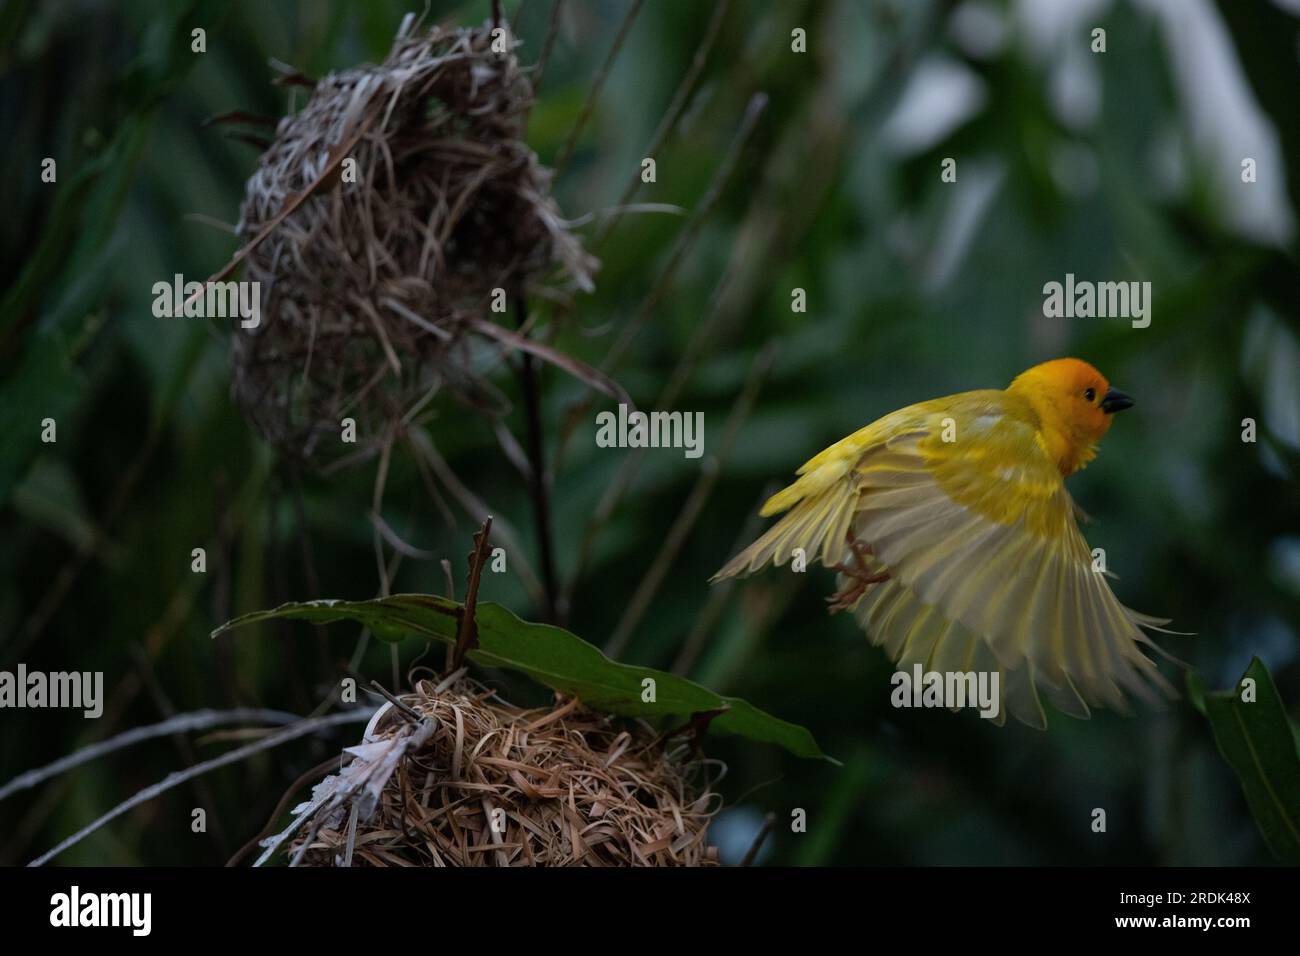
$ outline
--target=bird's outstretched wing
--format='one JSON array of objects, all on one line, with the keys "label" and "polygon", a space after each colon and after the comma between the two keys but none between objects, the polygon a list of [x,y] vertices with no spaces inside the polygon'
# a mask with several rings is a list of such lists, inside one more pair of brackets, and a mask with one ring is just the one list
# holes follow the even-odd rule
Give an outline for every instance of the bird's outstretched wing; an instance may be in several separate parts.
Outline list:
[{"label": "bird's outstretched wing", "polygon": [[799,481],[773,498],[764,513],[789,507],[789,514],[718,574],[723,577],[786,561],[795,547],[828,566],[849,562],[847,541],[855,538],[871,546],[868,571],[889,573],[889,580],[869,586],[852,610],[870,638],[906,669],[919,662],[927,670],[1000,670],[1005,709],[1028,724],[1045,727],[1040,690],[1063,712],[1085,718],[1098,703],[1124,710],[1126,692],[1149,701],[1159,700],[1156,691],[1177,696],[1140,647],[1153,644],[1140,628],[1166,623],[1126,609],[1111,591],[1076,523],[1074,506],[1058,470],[1029,422],[1005,413],[999,393],[975,392],[898,411],[826,450],[803,467]]}]

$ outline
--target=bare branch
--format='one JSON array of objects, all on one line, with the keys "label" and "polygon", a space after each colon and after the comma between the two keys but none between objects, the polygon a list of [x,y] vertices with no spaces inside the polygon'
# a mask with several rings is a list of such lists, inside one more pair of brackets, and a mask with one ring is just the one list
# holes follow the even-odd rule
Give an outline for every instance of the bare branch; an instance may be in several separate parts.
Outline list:
[{"label": "bare branch", "polygon": [[469,556],[469,574],[465,601],[460,613],[460,619],[455,654],[452,660],[450,669],[454,670],[460,667],[466,653],[478,646],[476,615],[477,596],[481,580],[482,569],[487,557],[492,520],[490,514],[474,538],[474,549]]},{"label": "bare branch", "polygon": [[242,760],[250,756],[314,732],[345,723],[368,721],[373,713],[367,708],[356,709],[301,721],[275,734],[184,770],[172,773],[158,783],[138,792],[27,865],[34,867],[41,866],[126,812],[198,776]]},{"label": "bare branch", "polygon": [[[729,8],[731,0],[719,0],[714,8],[713,14],[697,49],[690,67],[680,83],[669,106],[657,126],[643,155],[649,158],[656,158],[669,134],[676,125],[703,70]],[[600,246],[616,226],[624,211],[631,211],[636,208],[629,202],[642,183],[639,166],[634,173],[614,209],[615,214],[606,219],[592,244],[593,248]]]},{"label": "bare branch", "polygon": [[639,585],[604,649],[608,656],[616,658],[622,653],[630,636],[648,609],[701,513],[716,483],[722,465],[729,453],[741,426],[748,418],[763,381],[773,362],[775,351],[770,342],[753,361],[746,383],[731,409],[718,450],[704,461],[700,474],[684,506],[664,539],[663,544],[653,563]]},{"label": "bare branch", "polygon": [[21,774],[0,788],[0,801],[20,791],[32,788],[45,781],[91,761],[150,739],[231,724],[288,724],[300,719],[296,714],[264,709],[204,710],[177,715],[161,722],[132,729],[87,746],[47,765]]},{"label": "bare branch", "polygon": [[633,0],[632,6],[628,10],[607,56],[590,89],[588,96],[568,137],[562,146],[553,164],[556,180],[560,177],[569,162],[578,139],[597,102],[619,53],[644,0]]}]

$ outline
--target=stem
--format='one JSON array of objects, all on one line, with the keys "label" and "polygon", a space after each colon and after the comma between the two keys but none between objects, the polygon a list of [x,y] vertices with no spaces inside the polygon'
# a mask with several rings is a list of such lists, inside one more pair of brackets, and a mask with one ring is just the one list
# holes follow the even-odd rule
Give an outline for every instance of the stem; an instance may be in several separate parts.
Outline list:
[{"label": "stem", "polygon": [[741,868],[752,866],[764,842],[775,826],[776,816],[774,812],[769,812],[766,816],[762,826],[751,846],[740,864]]},{"label": "stem", "polygon": [[[553,531],[550,507],[550,492],[541,415],[540,381],[534,357],[526,352],[521,355],[519,374],[527,421],[526,451],[530,466],[529,484],[534,514],[542,579],[545,620],[550,623],[561,623],[558,599],[558,587],[555,567]],[[522,334],[527,334],[525,330],[528,317],[526,302],[522,294],[516,294],[514,300],[517,322]]]},{"label": "stem", "polygon": [[469,573],[465,600],[460,615],[455,652],[447,670],[454,671],[461,667],[465,654],[478,647],[478,634],[476,620],[476,607],[483,566],[489,552],[489,542],[492,523],[492,516],[488,515],[480,530],[474,537],[474,548],[469,557]]}]

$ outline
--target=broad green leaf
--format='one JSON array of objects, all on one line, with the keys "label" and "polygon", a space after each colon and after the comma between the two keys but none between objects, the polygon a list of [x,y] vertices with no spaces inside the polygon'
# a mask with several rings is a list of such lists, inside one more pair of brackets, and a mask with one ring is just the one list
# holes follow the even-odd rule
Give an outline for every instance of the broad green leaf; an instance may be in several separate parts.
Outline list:
[{"label": "broad green leaf", "polygon": [[[1217,746],[1239,779],[1251,811],[1266,842],[1278,859],[1291,864],[1300,863],[1300,756],[1287,714],[1270,674],[1259,658],[1254,658],[1235,688],[1225,691],[1207,692],[1199,678],[1190,672],[1187,677],[1189,695],[1195,707],[1209,719]],[[1247,680],[1253,682],[1253,700],[1243,700]]]},{"label": "broad green leaf", "polygon": [[[466,656],[475,663],[518,671],[557,691],[577,697],[594,709],[622,716],[650,718],[672,717],[680,722],[698,713],[723,710],[709,725],[709,729],[782,746],[795,755],[808,758],[825,758],[807,729],[778,719],[737,698],[721,696],[689,680],[654,669],[617,663],[590,644],[560,627],[522,621],[505,607],[491,603],[479,603],[476,616],[479,647]],[[357,602],[327,600],[286,604],[276,609],[243,615],[212,632],[214,637],[235,627],[277,618],[299,619],[319,624],[348,620],[367,626],[380,639],[395,641],[413,634],[455,644],[461,605],[440,597],[408,594]],[[655,700],[647,703],[642,697],[647,679],[654,680]]]}]

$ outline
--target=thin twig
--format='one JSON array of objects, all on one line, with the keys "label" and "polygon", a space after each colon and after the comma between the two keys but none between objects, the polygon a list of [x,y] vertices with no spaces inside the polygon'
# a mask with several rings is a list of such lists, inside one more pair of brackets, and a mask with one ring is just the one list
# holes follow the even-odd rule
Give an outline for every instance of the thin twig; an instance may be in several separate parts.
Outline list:
[{"label": "thin twig", "polygon": [[530,464],[526,454],[506,425],[501,420],[497,420],[492,423],[493,431],[499,446],[507,461],[516,468],[522,478],[528,481],[530,470]]},{"label": "thin twig", "polygon": [[[455,594],[454,579],[451,562],[447,559],[442,559],[440,563],[444,572],[445,590],[445,597],[451,601],[455,601]],[[444,657],[444,673],[451,672],[455,653],[455,645],[447,645]]]},{"label": "thin twig", "polygon": [[296,715],[274,710],[245,708],[232,710],[216,710],[206,709],[177,715],[161,722],[132,729],[87,746],[44,766],[19,775],[0,788],[0,801],[22,790],[29,789],[76,767],[112,753],[150,739],[230,724],[288,724],[301,719]]},{"label": "thin twig", "polygon": [[540,87],[543,75],[557,36],[563,0],[554,0],[545,38],[542,47],[539,58],[533,70],[531,81],[534,97]]},{"label": "thin twig", "polygon": [[626,324],[619,337],[611,346],[599,368],[607,372],[615,368],[632,341],[653,313],[671,281],[678,266],[693,244],[707,217],[729,181],[741,154],[768,102],[767,94],[760,92],[751,97],[740,125],[724,158],[673,249],[668,261],[634,318]]},{"label": "thin twig", "polygon": [[[16,824],[9,827],[8,844],[0,849],[0,862],[8,866],[25,853],[27,846],[72,787],[71,778],[66,777],[51,784]],[[174,591],[161,619],[152,624],[143,641],[146,651],[156,660],[182,625],[189,620],[195,599],[202,588],[201,575],[186,575]],[[249,474],[237,500],[219,519],[220,535],[227,539],[234,536],[251,514],[267,477],[266,460],[259,457],[257,464]],[[108,734],[127,712],[142,688],[141,678],[135,668],[125,672],[107,697],[102,718],[97,723],[98,733]]]},{"label": "thin twig", "polygon": [[512,36],[517,35],[519,22],[523,11],[527,4],[527,0],[520,0],[515,9],[510,22],[510,32]]},{"label": "thin twig", "polygon": [[[550,474],[545,457],[545,435],[541,418],[541,389],[538,371],[532,355],[524,351],[520,356],[519,375],[525,411],[527,435],[528,485],[533,508],[544,597],[544,619],[550,623],[561,623],[559,588],[555,562],[553,528],[550,504]],[[523,295],[516,295],[514,304],[520,335],[526,335],[527,317],[527,305]]]},{"label": "thin twig", "polygon": [[[692,63],[676,90],[668,108],[656,128],[644,153],[644,158],[656,158],[668,136],[675,127],[703,70],[729,8],[731,0],[718,0],[700,43],[695,52]],[[639,165],[631,177],[611,216],[607,218],[593,240],[593,249],[601,246],[621,219],[623,212],[632,208],[629,203],[642,184],[641,172]]]},{"label": "thin twig", "polygon": [[[397,564],[408,551],[404,548],[394,546],[394,565],[389,567],[384,558],[383,540],[387,537],[381,533],[386,526],[382,519],[383,500],[386,489],[392,446],[397,434],[395,427],[390,426],[384,433],[376,474],[372,502],[372,517],[380,519],[373,526],[372,540],[380,582],[380,597],[386,597],[390,595],[392,578]],[[400,689],[400,666],[398,645],[394,643],[389,645],[391,676],[394,687]],[[360,658],[359,652],[354,658],[354,665]],[[360,641],[365,641],[367,636],[364,631]],[[429,559],[434,555],[427,553]]]},{"label": "thin twig", "polygon": [[405,541],[383,518],[378,512],[372,512],[370,516],[372,523],[385,541],[396,551],[413,560],[426,561],[436,559],[435,552],[419,548]]},{"label": "thin twig", "polygon": [[[641,305],[607,352],[600,368],[612,368],[617,364],[641,328],[649,319],[669,285],[678,266],[693,244],[707,216],[729,180],[741,153],[767,103],[766,94],[760,92],[751,97],[744,117],[727,153],[679,238],[667,262]],[[582,577],[598,536],[610,519],[620,499],[636,475],[643,457],[635,452],[625,459],[613,482],[607,487],[586,527],[561,600],[568,605]],[[660,410],[669,407],[684,386],[698,356],[725,315],[724,294],[732,270],[728,269],[719,283],[710,317],[693,334],[686,353],[654,406]],[[594,399],[589,395],[569,409],[565,417],[566,431],[561,437],[557,462],[562,456],[563,448],[577,423],[583,420]]]},{"label": "thin twig", "polygon": [[149,801],[197,776],[240,761],[252,755],[275,747],[319,730],[350,722],[368,721],[373,713],[367,709],[361,708],[298,722],[282,731],[208,761],[193,766],[183,771],[173,772],[161,781],[138,792],[27,865],[34,867],[41,866],[129,810]]},{"label": "thin twig", "polygon": [[125,509],[157,446],[163,432],[160,424],[151,429],[144,443],[123,472],[101,519],[93,525],[89,544],[61,568],[58,576],[25,623],[22,631],[4,651],[10,660],[19,661],[29,645],[39,637],[62,606],[78,577],[87,565],[96,558],[108,538],[108,532]]},{"label": "thin twig", "polygon": [[530,353],[562,369],[583,383],[602,392],[617,402],[633,405],[628,393],[611,377],[579,360],[528,337],[504,328],[489,320],[470,316],[469,323],[473,331],[526,353]]},{"label": "thin twig", "polygon": [[[668,261],[637,312],[609,349],[600,368],[615,367],[642,327],[649,319],[699,232],[705,219],[726,185],[744,147],[767,103],[767,95],[760,92],[751,97],[744,117],[729,150],[673,250]],[[606,490],[584,532],[572,570],[565,587],[563,601],[568,602],[582,577],[596,538],[607,523],[624,491],[630,486],[642,459],[635,453],[626,458],[614,481]],[[730,268],[719,284],[710,318],[694,332],[685,355],[656,403],[656,409],[669,407],[686,382],[696,358],[725,313],[722,305]],[[592,397],[588,396],[569,410],[566,416],[566,432],[560,437],[561,453],[573,429],[591,407]]]},{"label": "thin twig", "polygon": [[606,655],[615,658],[620,656],[629,638],[650,606],[703,509],[715,485],[723,463],[728,455],[741,426],[748,418],[764,379],[771,366],[776,351],[770,342],[754,359],[745,385],[729,413],[722,440],[716,453],[705,459],[699,476],[682,509],[667,535],[649,570],[642,580],[604,648]]},{"label": "thin twig", "polygon": [[454,581],[451,563],[448,559],[441,559],[440,564],[444,573],[444,581],[446,589],[446,594],[447,600],[455,601]]},{"label": "thin twig", "polygon": [[[786,195],[798,176],[801,207],[816,209],[825,193],[826,174],[813,178],[805,173],[810,158],[836,154],[843,121],[834,110],[815,109],[807,128],[792,129],[784,145],[769,162],[762,186],[753,202],[722,278],[717,287],[708,319],[696,327],[678,364],[654,406],[660,409],[672,407],[686,386],[695,366],[736,318],[747,313],[763,277],[770,274],[769,263],[781,261],[784,251],[796,246],[809,224],[810,215],[792,215],[792,210],[778,208],[773,195]],[[627,458],[613,480],[607,487],[584,534],[565,592],[570,595],[581,579],[596,540],[633,481],[644,457],[635,453]],[[831,91],[819,88],[815,102],[829,101]],[[628,328],[624,333],[625,340],[634,332]],[[743,241],[745,235],[760,237]]]},{"label": "thin twig", "polygon": [[[672,666],[672,673],[682,677],[689,674],[710,636],[716,633],[716,625],[737,581],[733,578],[720,582],[710,589],[709,596],[702,611],[697,615],[691,629]],[[774,482],[769,482],[749,512],[748,516],[731,548],[725,554],[735,554],[747,543],[757,537],[762,521],[759,513],[761,506],[780,486]]]},{"label": "thin twig", "polygon": [[417,723],[422,719],[420,715],[376,680],[370,680],[370,686],[396,708],[400,714]]},{"label": "thin twig", "polygon": [[[428,435],[423,429],[411,428],[407,430],[407,437],[413,450],[417,453],[417,460],[422,460],[442,482],[465,511],[478,523],[493,511],[458,478],[436,449]],[[536,601],[541,601],[542,590],[539,580],[526,560],[515,529],[503,517],[494,520],[494,527],[497,538],[511,556],[511,563],[531,598]]]},{"label": "thin twig", "polygon": [[[132,642],[128,648],[136,663],[143,682],[154,698],[162,717],[168,719],[177,716],[177,710],[159,682],[151,660],[139,644]],[[229,853],[228,837],[219,812],[217,799],[206,779],[196,778],[193,782],[194,790],[199,806],[211,808],[209,815],[210,831],[216,851],[221,856]],[[184,734],[176,733],[172,737],[181,758],[188,766],[198,762],[198,756],[191,742]]]},{"label": "thin twig", "polygon": [[[307,517],[300,468],[292,465],[289,470],[289,476],[292,486],[295,509],[298,524],[297,529],[300,541],[303,572],[309,595],[313,598],[322,597],[319,577],[316,564],[314,542],[310,525]],[[326,630],[323,625],[318,624],[313,628],[317,639],[318,665],[323,676],[331,671]]]},{"label": "thin twig", "polygon": [[579,137],[597,102],[619,53],[644,0],[634,0],[624,18],[606,59],[591,86],[588,96],[568,137],[562,146],[553,164],[556,180],[560,177],[567,166]]},{"label": "thin twig", "polygon": [[[729,8],[730,0],[722,0],[714,7],[714,13],[696,50],[691,65],[656,127],[645,153],[647,157],[657,156],[667,139],[679,122],[715,42],[717,34]],[[616,205],[584,216],[570,223],[572,227],[600,217],[602,224],[592,243],[593,249],[601,247],[624,215],[631,211],[670,210],[684,215],[687,210],[663,204],[632,204],[628,201],[641,185],[641,172],[638,166],[631,176],[620,201]],[[560,0],[556,0],[552,10],[552,19],[548,42],[553,40]],[[572,301],[561,307],[561,314],[567,313],[572,306]]]},{"label": "thin twig", "polygon": [[478,646],[478,637],[476,617],[476,608],[482,570],[488,554],[492,518],[489,514],[481,528],[474,538],[474,549],[469,556],[469,574],[465,601],[461,610],[455,653],[449,669],[454,670],[460,667],[466,654]]},{"label": "thin twig", "polygon": [[740,863],[741,867],[748,867],[752,865],[768,836],[774,828],[777,816],[774,812],[769,812],[766,816],[763,823],[750,848]]}]

